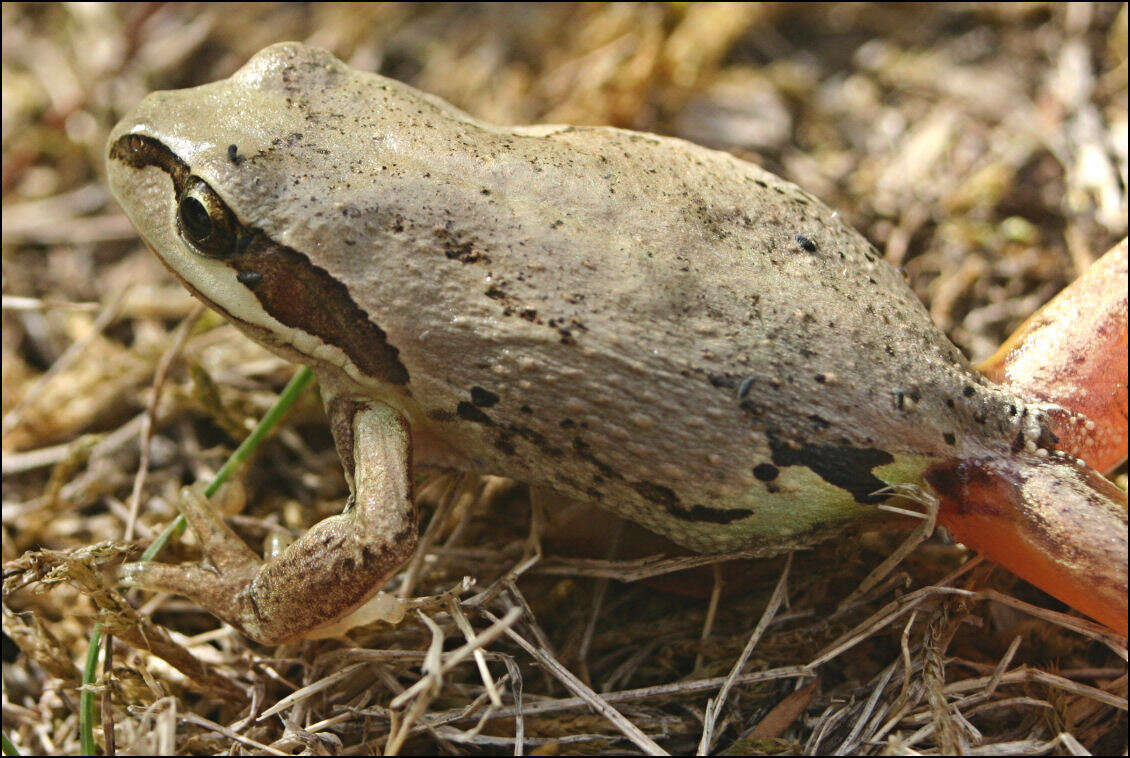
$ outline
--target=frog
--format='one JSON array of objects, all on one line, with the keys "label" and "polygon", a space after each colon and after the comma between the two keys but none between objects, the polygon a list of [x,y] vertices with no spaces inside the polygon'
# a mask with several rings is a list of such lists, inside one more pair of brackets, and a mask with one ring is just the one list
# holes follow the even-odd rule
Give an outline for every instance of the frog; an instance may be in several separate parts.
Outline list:
[{"label": "frog", "polygon": [[[1030,478],[1051,477],[1063,496],[1097,505],[1103,524],[1126,524],[1124,495],[1069,454],[1055,449],[1051,404],[1024,398],[979,373],[937,327],[901,275],[872,244],[811,193],[741,158],[670,137],[599,126],[489,124],[405,83],[350,67],[320,48],[290,41],[266,47],[226,80],[149,95],[115,126],[107,143],[107,182],[144,241],[192,293],[269,351],[314,370],[350,493],[343,513],[323,519],[275,556],[262,560],[202,497],[181,503],[206,559],[204,565],[125,564],[124,584],[183,595],[262,644],[334,636],[364,620],[367,606],[417,547],[418,517],[412,491],[413,467],[428,466],[503,476],[571,501],[588,501],[697,552],[772,555],[840,536],[877,517],[893,486],[950,488],[955,463],[1007,461]],[[1110,623],[1108,606],[1126,603],[1126,543],[1077,549],[1041,532],[1035,539],[1069,586],[1088,585],[1082,611]],[[1109,565],[1121,566],[1121,577],[1093,578]]]}]

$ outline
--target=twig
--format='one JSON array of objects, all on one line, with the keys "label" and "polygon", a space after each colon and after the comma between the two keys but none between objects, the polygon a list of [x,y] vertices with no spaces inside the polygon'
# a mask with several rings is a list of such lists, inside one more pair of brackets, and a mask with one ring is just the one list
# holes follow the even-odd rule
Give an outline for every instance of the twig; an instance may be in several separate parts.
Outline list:
[{"label": "twig", "polygon": [[753,651],[787,594],[787,581],[794,553],[790,552],[786,560],[779,579],[775,588],[760,619],[717,696],[708,703],[703,722],[703,729],[698,748],[698,755],[705,755],[709,752],[717,719],[727,700],[736,678],[747,662]]},{"label": "twig", "polygon": [[296,703],[337,684],[342,681],[346,680],[359,670],[370,664],[366,662],[352,664],[341,670],[323,678],[309,685],[303,687],[282,698],[269,708],[263,711],[255,720],[261,721],[282,711]]},{"label": "twig", "polygon": [[[480,673],[480,677],[494,707],[502,707],[502,702],[491,675],[481,648],[473,650],[473,654]],[[474,630],[455,597],[448,598],[449,613],[468,642],[474,638]]]},{"label": "twig", "polygon": [[[665,701],[674,697],[691,697],[719,689],[730,677],[715,677],[612,692],[600,693],[600,699],[609,704],[624,703],[653,699]],[[788,666],[740,675],[734,681],[734,686],[801,677],[812,676],[811,672],[803,666]],[[522,712],[528,716],[542,715],[586,707],[590,704],[588,699],[577,697],[535,701],[524,705]],[[460,715],[463,709],[455,709],[432,715],[433,723],[452,723],[471,718]],[[508,707],[495,712],[493,718],[508,718],[517,716],[516,709]]]},{"label": "twig", "polygon": [[701,669],[704,657],[706,644],[712,632],[723,587],[723,578],[720,564],[712,564],[713,585],[704,620],[699,643],[699,650],[696,656],[692,671],[698,673]]},{"label": "twig", "polygon": [[511,634],[510,628],[522,614],[521,608],[513,608],[500,619],[492,616],[493,625],[480,633],[459,648],[447,654],[438,672],[433,672],[423,677],[390,702],[389,708],[393,710],[403,707],[407,701],[413,698],[429,686],[435,677],[441,676],[470,656],[474,651],[488,645],[504,633]]},{"label": "twig", "polygon": [[[543,650],[534,646],[512,630],[507,629],[506,634],[551,673],[568,689],[583,700],[599,714],[607,719],[630,740],[648,755],[669,755],[662,748],[609,703]],[[497,617],[484,609],[481,613],[497,623]],[[508,618],[517,608],[507,614]]]},{"label": "twig", "polygon": [[148,473],[152,432],[159,402],[169,370],[174,360],[181,351],[193,326],[206,309],[203,303],[197,303],[177,328],[172,343],[162,356],[155,371],[151,391],[151,395],[142,419],[139,448],[140,458],[129,500],[128,517],[125,527],[123,539],[128,542],[133,539],[142,490]]}]

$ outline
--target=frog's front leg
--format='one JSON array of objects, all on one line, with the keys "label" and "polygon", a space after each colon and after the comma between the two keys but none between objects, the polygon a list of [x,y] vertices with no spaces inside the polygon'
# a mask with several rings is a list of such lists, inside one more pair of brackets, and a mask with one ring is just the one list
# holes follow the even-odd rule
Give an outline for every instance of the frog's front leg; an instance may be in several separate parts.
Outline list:
[{"label": "frog's front leg", "polygon": [[305,637],[316,637],[367,602],[397,568],[413,554],[418,536],[417,512],[411,494],[409,427],[403,418],[387,406],[336,398],[326,402],[335,438],[352,494],[345,513],[322,520],[275,557],[263,562],[225,523],[207,500],[190,490],[181,505],[188,522],[200,540],[208,566],[176,566],[152,563],[127,564],[121,571],[125,584],[184,595],[261,643],[276,644]]}]

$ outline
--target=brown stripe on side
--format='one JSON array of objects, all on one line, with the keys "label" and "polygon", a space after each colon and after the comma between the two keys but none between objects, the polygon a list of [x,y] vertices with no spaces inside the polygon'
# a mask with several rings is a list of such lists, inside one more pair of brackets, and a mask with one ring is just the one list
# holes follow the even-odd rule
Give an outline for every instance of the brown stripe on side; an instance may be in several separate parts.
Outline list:
[{"label": "brown stripe on side", "polygon": [[403,385],[409,381],[408,371],[399,359],[397,349],[388,342],[386,334],[351,297],[345,285],[297,251],[274,242],[261,232],[257,232],[245,249],[227,260],[269,314],[284,324],[302,330],[338,347],[368,376],[392,384]]},{"label": "brown stripe on side", "polygon": [[[254,294],[266,312],[285,325],[307,332],[341,349],[360,370],[373,379],[403,386],[409,379],[408,371],[398,357],[398,350],[388,342],[386,334],[352,298],[344,285],[302,253],[273,241],[262,230],[240,222],[241,228],[237,236],[242,245],[223,261],[232,267],[239,281]],[[135,168],[156,167],[170,175],[179,198],[192,176],[188,167],[165,145],[152,137],[130,134],[119,138],[110,148],[109,157]],[[232,321],[242,323],[204,296],[205,301]]]}]

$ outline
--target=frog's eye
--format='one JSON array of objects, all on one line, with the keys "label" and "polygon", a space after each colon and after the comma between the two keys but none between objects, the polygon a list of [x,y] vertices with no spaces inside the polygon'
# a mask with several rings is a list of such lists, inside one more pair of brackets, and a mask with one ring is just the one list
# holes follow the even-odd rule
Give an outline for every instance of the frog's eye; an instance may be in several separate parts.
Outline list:
[{"label": "frog's eye", "polygon": [[233,215],[214,191],[202,180],[192,177],[179,199],[177,213],[179,230],[183,238],[198,252],[209,257],[227,258],[235,249],[240,227]]}]

